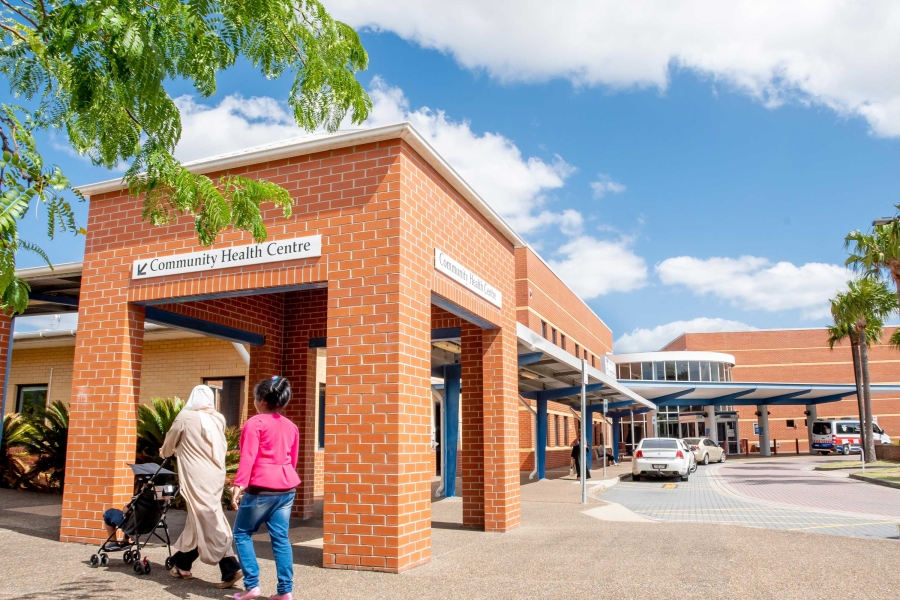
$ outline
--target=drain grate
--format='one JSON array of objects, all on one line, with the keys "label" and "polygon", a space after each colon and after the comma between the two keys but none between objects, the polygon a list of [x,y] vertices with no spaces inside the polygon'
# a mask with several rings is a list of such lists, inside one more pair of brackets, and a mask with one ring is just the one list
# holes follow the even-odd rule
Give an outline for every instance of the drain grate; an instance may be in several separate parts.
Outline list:
[{"label": "drain grate", "polygon": [[671,489],[675,489],[677,488],[677,484],[673,483],[666,483],[665,485],[664,483],[663,489],[667,489],[667,490]]}]

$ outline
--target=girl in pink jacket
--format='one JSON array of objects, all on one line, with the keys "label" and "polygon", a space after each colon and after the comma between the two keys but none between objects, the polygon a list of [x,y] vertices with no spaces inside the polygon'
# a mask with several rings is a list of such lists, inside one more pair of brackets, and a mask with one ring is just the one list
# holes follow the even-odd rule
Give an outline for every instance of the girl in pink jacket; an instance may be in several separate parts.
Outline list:
[{"label": "girl in pink jacket", "polygon": [[245,592],[234,594],[235,600],[248,600],[262,596],[259,584],[259,568],[251,538],[265,522],[269,533],[277,571],[277,593],[269,600],[292,600],[293,574],[293,555],[288,533],[290,516],[296,489],[301,483],[296,471],[299,447],[299,431],[297,426],[280,413],[292,397],[288,379],[276,376],[259,382],[254,388],[255,406],[258,414],[247,420],[242,429],[240,443],[240,464],[234,481],[233,504],[238,511],[234,527],[234,542],[244,577]]}]

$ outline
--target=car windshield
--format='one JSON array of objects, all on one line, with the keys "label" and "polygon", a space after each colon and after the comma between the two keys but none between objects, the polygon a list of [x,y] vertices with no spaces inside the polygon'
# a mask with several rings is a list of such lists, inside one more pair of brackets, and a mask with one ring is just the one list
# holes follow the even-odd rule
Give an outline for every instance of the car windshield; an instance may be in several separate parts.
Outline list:
[{"label": "car windshield", "polygon": [[683,440],[686,444],[690,445],[694,445],[696,446],[700,444],[701,439],[699,438],[686,438]]},{"label": "car windshield", "polygon": [[827,435],[831,434],[831,427],[830,423],[818,422],[813,424],[813,428],[812,433],[815,435]]},{"label": "car windshield", "polygon": [[678,443],[676,439],[656,438],[644,439],[641,443],[641,449],[678,449]]}]

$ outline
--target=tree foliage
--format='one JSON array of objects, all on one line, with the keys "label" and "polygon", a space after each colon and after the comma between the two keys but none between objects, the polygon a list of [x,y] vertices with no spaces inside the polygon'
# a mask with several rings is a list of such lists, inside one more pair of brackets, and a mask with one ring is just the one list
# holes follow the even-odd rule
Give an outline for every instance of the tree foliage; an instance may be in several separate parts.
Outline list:
[{"label": "tree foliage", "polygon": [[136,455],[138,462],[162,462],[159,452],[171,427],[173,422],[186,403],[176,396],[175,398],[156,398],[152,400],[150,405],[138,404],[137,439]]},{"label": "tree foliage", "polygon": [[6,415],[3,421],[2,441],[0,441],[0,488],[14,488],[17,482],[27,471],[24,459],[28,455],[23,452],[12,450],[22,447],[26,441],[26,436],[32,429],[30,423],[18,413]]},{"label": "tree foliage", "polygon": [[42,129],[64,133],[75,150],[99,166],[114,168],[124,161],[130,164],[124,178],[133,194],[144,194],[144,218],[160,226],[182,215],[192,215],[200,244],[209,246],[227,226],[250,232],[258,242],[267,238],[258,207],[262,201],[272,201],[289,217],[292,203],[288,192],[273,183],[232,176],[216,179],[189,172],[172,156],[181,135],[180,113],[164,86],[174,80],[188,80],[203,98],[216,93],[218,73],[244,58],[269,79],[294,74],[288,101],[301,128],[335,131],[346,118],[360,124],[368,115],[372,102],[355,75],[367,67],[368,58],[354,29],[332,18],[318,0],[3,0],[0,4],[0,73],[7,78],[11,94],[26,106],[0,106],[0,140],[3,154],[0,163],[0,308],[21,312],[27,304],[27,286],[15,278],[15,253],[20,249],[32,250],[47,258],[36,244],[19,239],[16,225],[34,202],[46,205],[49,237],[59,232],[80,232],[65,193],[71,186],[58,167],[45,167],[33,133]]},{"label": "tree foliage", "polygon": [[26,453],[37,457],[27,473],[19,479],[19,484],[24,481],[31,481],[40,475],[45,475],[47,487],[62,494],[64,485],[69,423],[69,414],[68,407],[60,401],[55,401],[48,407],[39,406],[27,419],[32,428],[25,433],[22,445]]},{"label": "tree foliage", "polygon": [[845,264],[870,279],[878,279],[887,275],[893,281],[897,295],[895,299],[895,305],[900,307],[900,221],[896,220],[889,224],[875,226],[870,233],[863,233],[859,230],[851,232],[845,239],[845,246],[850,252]]}]

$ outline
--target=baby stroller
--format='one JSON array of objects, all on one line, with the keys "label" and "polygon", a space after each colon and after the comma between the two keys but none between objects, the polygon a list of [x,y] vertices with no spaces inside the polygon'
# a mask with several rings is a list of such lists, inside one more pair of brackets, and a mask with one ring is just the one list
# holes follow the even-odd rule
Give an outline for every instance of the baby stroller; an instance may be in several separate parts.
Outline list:
[{"label": "baby stroller", "polygon": [[[129,465],[135,475],[137,492],[123,510],[123,519],[116,529],[90,558],[90,566],[94,568],[109,565],[109,552],[124,551],[123,558],[125,564],[133,564],[135,573],[139,575],[151,573],[151,566],[147,557],[141,558],[141,550],[154,537],[165,543],[169,554],[165,564],[167,570],[171,568],[171,554],[170,538],[166,520],[167,511],[179,492],[178,483],[157,484],[157,477],[175,476],[175,473],[163,468],[164,461],[160,466],[152,463]],[[122,532],[122,541],[117,541],[118,531]],[[164,538],[160,535],[159,530],[164,534]]]}]

